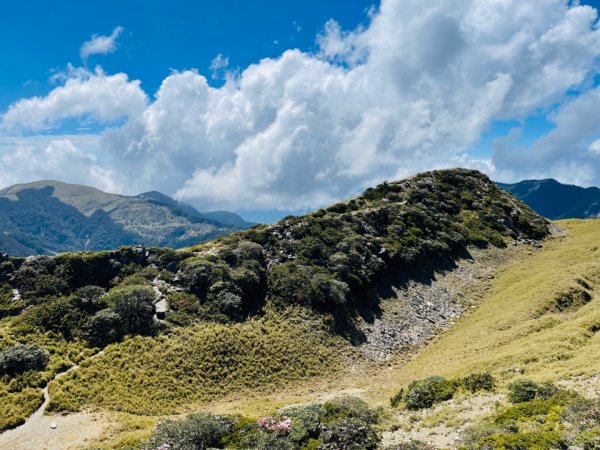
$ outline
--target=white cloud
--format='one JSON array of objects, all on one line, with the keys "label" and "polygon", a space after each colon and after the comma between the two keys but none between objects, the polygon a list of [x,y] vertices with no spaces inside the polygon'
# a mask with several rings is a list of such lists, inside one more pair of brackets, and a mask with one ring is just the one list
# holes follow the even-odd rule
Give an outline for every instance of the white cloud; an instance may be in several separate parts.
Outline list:
[{"label": "white cloud", "polygon": [[594,155],[600,155],[600,139],[598,139],[590,144],[589,148],[589,152],[593,154]]},{"label": "white cloud", "polygon": [[78,69],[70,70],[66,73],[67,79],[63,86],[57,87],[47,97],[36,97],[20,100],[10,106],[8,110],[2,117],[0,124],[4,129],[13,129],[24,128],[32,130],[41,130],[52,126],[66,119],[88,116],[102,122],[111,122],[123,117],[138,116],[143,113],[147,101],[147,97],[140,87],[139,81],[130,81],[126,74],[107,75],[99,67],[93,72]]},{"label": "white cloud", "polygon": [[220,52],[212,61],[209,68],[212,73],[212,78],[215,79],[219,78],[221,74],[229,65],[229,58],[223,56]]},{"label": "white cloud", "polygon": [[549,116],[555,127],[526,148],[517,144],[520,130],[515,130],[504,139],[500,139],[495,142],[494,156],[493,160],[497,168],[502,172],[504,177],[514,180],[524,177],[545,177],[549,174],[563,182],[584,185],[596,184],[600,181],[598,169],[597,155],[600,150],[600,87],[595,87],[568,102],[556,113]]},{"label": "white cloud", "polygon": [[100,164],[97,155],[99,139],[97,135],[63,135],[61,136],[43,136],[23,138],[15,137],[8,137],[0,138],[0,186],[6,187],[13,184],[34,181],[42,179],[57,179],[68,182],[91,185],[110,192],[120,191],[120,187],[114,184],[109,171]]},{"label": "white cloud", "polygon": [[116,49],[116,40],[123,31],[123,27],[117,26],[110,35],[92,35],[91,39],[83,43],[80,49],[80,57],[85,63],[89,57],[89,56],[97,54],[106,54],[114,52]]},{"label": "white cloud", "polygon": [[[317,55],[289,49],[276,59],[265,59],[228,78],[222,88],[211,87],[204,76],[194,71],[174,72],[164,80],[154,99],[149,102],[137,83],[120,74],[71,78],[44,98],[24,100],[13,105],[2,119],[5,126],[39,129],[79,115],[105,122],[125,116],[129,119],[123,126],[106,130],[99,144],[102,159],[113,184],[130,193],[156,188],[209,208],[310,208],[350,195],[370,184],[433,168],[467,165],[501,176],[518,167],[523,174],[578,170],[587,180],[599,176],[594,169],[581,169],[589,161],[579,156],[572,158],[563,144],[572,134],[557,132],[533,149],[537,156],[527,159],[511,150],[514,140],[498,146],[492,160],[465,155],[495,119],[521,119],[559,104],[566,104],[556,115],[557,129],[564,130],[572,124],[585,133],[573,153],[586,152],[593,139],[591,128],[599,129],[596,115],[588,115],[583,121],[592,125],[577,124],[578,114],[592,114],[583,104],[592,103],[595,90],[589,87],[600,56],[600,35],[594,8],[569,4],[566,0],[444,0],[383,0],[379,12],[370,12],[371,22],[367,27],[346,31],[330,20],[323,30]],[[580,89],[584,94],[574,100],[564,94],[571,89]],[[226,67],[222,55],[211,69]]]}]

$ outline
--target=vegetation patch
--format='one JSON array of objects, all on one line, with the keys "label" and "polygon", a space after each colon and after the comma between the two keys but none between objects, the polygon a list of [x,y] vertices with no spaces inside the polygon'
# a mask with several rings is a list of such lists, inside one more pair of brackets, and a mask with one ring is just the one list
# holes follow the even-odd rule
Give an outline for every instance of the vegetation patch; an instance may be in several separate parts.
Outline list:
[{"label": "vegetation patch", "polygon": [[495,383],[494,377],[490,374],[485,372],[471,374],[461,379],[453,379],[449,380],[440,376],[431,376],[424,379],[411,382],[406,390],[402,389],[390,399],[391,406],[395,408],[402,404],[409,410],[416,410],[429,408],[438,403],[449,400],[453,397],[457,390],[461,388],[471,393],[479,391],[493,391]]},{"label": "vegetation patch", "polygon": [[51,411],[76,411],[85,406],[102,406],[110,409],[140,414],[166,414],[180,412],[186,405],[234,395],[253,389],[269,386],[270,389],[285,388],[291,383],[341,370],[340,343],[328,337],[324,331],[314,330],[314,324],[274,318],[247,321],[243,324],[227,325],[208,323],[175,330],[168,335],[155,338],[139,336],[127,339],[120,344],[107,347],[105,353],[50,385],[51,402],[47,408]]},{"label": "vegetation patch", "polygon": [[573,392],[558,390],[547,399],[537,398],[507,407],[476,425],[465,430],[463,434],[464,449],[515,449],[534,448],[539,450],[565,448],[575,445],[586,450],[594,450],[600,441],[593,435],[600,430],[600,404],[598,400],[587,400]]},{"label": "vegetation patch", "polygon": [[373,426],[379,421],[378,412],[369,409],[365,402],[357,398],[344,397],[333,399],[323,404],[312,404],[288,408],[270,416],[255,418],[239,416],[216,415],[205,413],[192,414],[181,420],[168,420],[159,423],[156,430],[147,442],[140,446],[145,450],[165,449],[176,450],[204,450],[209,448],[222,449],[291,450],[299,449],[308,450],[335,450],[339,449],[354,450],[372,450],[377,449],[380,439]]}]

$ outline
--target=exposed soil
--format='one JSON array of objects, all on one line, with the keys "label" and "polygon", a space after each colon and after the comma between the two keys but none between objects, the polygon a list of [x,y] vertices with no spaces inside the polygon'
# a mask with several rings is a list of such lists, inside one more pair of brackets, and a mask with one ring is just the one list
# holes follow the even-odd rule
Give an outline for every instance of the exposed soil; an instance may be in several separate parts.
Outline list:
[{"label": "exposed soil", "polygon": [[[96,437],[106,429],[110,424],[104,415],[92,413],[79,413],[67,415],[44,415],[45,410],[50,401],[48,385],[43,389],[44,402],[27,420],[24,424],[0,434],[0,449],[23,450],[62,450],[82,447],[90,439]],[[78,368],[77,364],[65,371],[56,375],[53,381]],[[94,358],[103,352],[99,352],[90,358]]]}]

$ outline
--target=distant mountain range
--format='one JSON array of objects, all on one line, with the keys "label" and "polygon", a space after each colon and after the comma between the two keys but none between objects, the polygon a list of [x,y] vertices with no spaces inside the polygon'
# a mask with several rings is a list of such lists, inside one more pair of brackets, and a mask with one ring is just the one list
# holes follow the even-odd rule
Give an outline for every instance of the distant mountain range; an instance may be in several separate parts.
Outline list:
[{"label": "distant mountain range", "polygon": [[123,245],[139,244],[149,246],[181,247],[190,245],[238,230],[247,228],[253,225],[234,213],[223,211],[201,213],[190,205],[175,200],[159,192],[147,192],[134,197],[107,193],[92,187],[45,180],[31,183],[14,185],[0,191],[0,252],[21,256],[72,251],[113,249]]},{"label": "distant mountain range", "polygon": [[542,180],[527,180],[512,184],[497,183],[500,187],[513,194],[542,216],[551,219],[582,218],[593,218],[600,215],[600,189],[596,187],[584,188],[578,186],[563,184],[553,179],[544,179]]}]

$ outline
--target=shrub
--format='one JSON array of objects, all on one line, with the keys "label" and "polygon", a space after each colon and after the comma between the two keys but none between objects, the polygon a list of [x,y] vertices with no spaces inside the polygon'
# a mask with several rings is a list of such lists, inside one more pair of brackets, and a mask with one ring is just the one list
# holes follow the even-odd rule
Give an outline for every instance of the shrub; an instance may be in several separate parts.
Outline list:
[{"label": "shrub", "polygon": [[318,266],[305,266],[294,263],[287,263],[271,268],[269,275],[269,288],[270,300],[279,306],[285,306],[291,304],[295,304],[323,309],[334,310],[344,305],[350,290],[346,283],[338,280]]},{"label": "shrub", "polygon": [[319,450],[336,450],[340,449],[349,450],[372,450],[376,449],[379,443],[379,439],[375,431],[368,422],[353,417],[349,417],[338,421],[326,426],[322,426],[320,440]]},{"label": "shrub", "polygon": [[91,285],[80,288],[76,291],[74,297],[74,305],[83,310],[91,312],[95,312],[106,307],[106,304],[102,298],[106,291],[102,287]]},{"label": "shrub", "polygon": [[215,447],[221,448],[221,444],[224,437],[231,433],[233,426],[231,419],[223,416],[217,416],[207,413],[192,414],[181,420],[166,420],[159,423],[156,430],[144,447],[146,449],[193,450],[203,450]]},{"label": "shrub", "polygon": [[376,411],[371,410],[366,403],[360,398],[349,396],[342,397],[337,397],[324,403],[323,406],[326,412],[325,419],[328,423],[340,419],[345,419],[350,418],[357,419],[366,423],[376,423],[378,419],[378,415]]},{"label": "shrub", "polygon": [[408,409],[416,410],[430,407],[436,403],[451,399],[456,391],[456,384],[440,376],[433,376],[422,380],[414,381],[408,386],[404,400],[405,400]]},{"label": "shrub", "polygon": [[0,352],[0,373],[9,374],[16,374],[32,370],[42,370],[47,366],[49,359],[49,353],[39,345],[35,344],[18,344]]},{"label": "shrub", "polygon": [[402,388],[401,390],[390,399],[390,404],[392,408],[397,408],[404,397],[404,389]]},{"label": "shrub", "polygon": [[461,383],[464,388],[472,393],[474,393],[481,390],[486,391],[492,391],[494,388],[495,379],[490,373],[484,372],[482,373],[477,373],[471,374],[462,379]]},{"label": "shrub", "polygon": [[523,379],[512,383],[508,386],[509,390],[508,399],[513,403],[527,402],[536,398],[544,400],[548,399],[558,392],[560,391],[555,385],[549,382],[540,385],[531,380]]},{"label": "shrub", "polygon": [[96,313],[95,315],[91,317],[86,325],[84,336],[90,345],[99,347],[103,347],[110,343],[118,341],[122,336],[122,331],[121,316],[111,309],[107,308]]},{"label": "shrub", "polygon": [[116,289],[110,292],[107,296],[107,302],[121,318],[122,329],[125,334],[132,334],[137,333],[144,334],[148,334],[152,332],[154,323],[153,317],[155,311],[154,307],[155,293],[151,287],[134,285]]},{"label": "shrub", "polygon": [[318,438],[321,419],[327,412],[323,405],[317,404],[310,404],[312,405],[301,406],[297,406],[285,408],[280,412],[291,419],[290,439],[297,444],[304,442],[311,438]]}]

